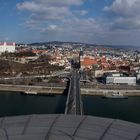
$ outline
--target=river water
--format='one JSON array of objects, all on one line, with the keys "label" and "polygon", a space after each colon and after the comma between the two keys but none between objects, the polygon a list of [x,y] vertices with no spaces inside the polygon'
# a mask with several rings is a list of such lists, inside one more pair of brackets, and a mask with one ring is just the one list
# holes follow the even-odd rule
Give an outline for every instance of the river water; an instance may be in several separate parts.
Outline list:
[{"label": "river water", "polygon": [[[48,96],[34,96],[22,95],[18,93],[0,92],[0,117],[7,116],[21,115],[32,114],[63,114],[65,109],[65,105],[67,97],[66,95]],[[84,96],[82,97],[84,108],[84,113],[85,115],[89,115],[105,117],[119,119],[125,120],[133,122],[140,123],[140,97],[131,97],[127,99],[105,99],[101,97],[93,96]]]}]

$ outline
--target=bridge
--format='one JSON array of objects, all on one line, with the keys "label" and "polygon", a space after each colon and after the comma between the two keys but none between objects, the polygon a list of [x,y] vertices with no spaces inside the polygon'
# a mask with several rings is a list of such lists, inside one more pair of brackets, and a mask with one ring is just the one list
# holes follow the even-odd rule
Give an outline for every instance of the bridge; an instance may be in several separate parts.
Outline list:
[{"label": "bridge", "polygon": [[73,68],[72,71],[71,75],[70,82],[69,90],[66,104],[65,113],[66,114],[81,115],[83,115],[83,104],[81,99],[80,88],[80,77],[79,70],[77,68]]}]

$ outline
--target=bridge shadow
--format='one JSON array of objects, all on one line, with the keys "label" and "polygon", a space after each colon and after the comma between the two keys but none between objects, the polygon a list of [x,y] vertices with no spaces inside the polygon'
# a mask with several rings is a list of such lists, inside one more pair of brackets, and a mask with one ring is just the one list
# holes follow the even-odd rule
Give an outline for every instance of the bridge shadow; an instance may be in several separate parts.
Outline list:
[{"label": "bridge shadow", "polygon": [[[68,80],[66,86],[65,90],[63,91],[62,95],[58,95],[60,96],[60,99],[59,99],[57,107],[55,112],[57,113],[55,114],[60,113],[58,114],[63,113],[65,112],[65,108],[67,99],[68,92],[69,90],[70,80]],[[60,112],[60,110],[61,110],[61,111]]]},{"label": "bridge shadow", "polygon": [[62,95],[66,95],[67,97],[69,88],[70,80],[68,80],[66,86],[65,90],[63,91]]}]

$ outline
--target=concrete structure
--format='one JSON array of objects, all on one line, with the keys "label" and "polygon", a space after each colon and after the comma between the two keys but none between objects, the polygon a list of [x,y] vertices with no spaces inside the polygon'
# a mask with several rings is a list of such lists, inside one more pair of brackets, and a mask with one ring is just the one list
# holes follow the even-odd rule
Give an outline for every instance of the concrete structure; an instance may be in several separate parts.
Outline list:
[{"label": "concrete structure", "polygon": [[9,43],[3,42],[5,43],[0,43],[0,53],[7,52],[15,52],[15,43]]},{"label": "concrete structure", "polygon": [[140,80],[140,73],[138,73],[137,76],[137,80]]},{"label": "concrete structure", "polygon": [[70,83],[68,95],[66,104],[65,113],[66,114],[83,115],[83,104],[81,99],[80,86],[80,77],[78,69],[73,69],[71,78],[70,79]]},{"label": "concrete structure", "polygon": [[107,77],[106,78],[106,83],[109,84],[125,84],[132,85],[136,85],[136,77],[117,77],[109,76]]},{"label": "concrete structure", "polygon": [[24,116],[8,117],[0,118],[0,140],[140,140],[140,125],[138,124],[128,122],[124,121],[111,119],[95,117],[88,116],[68,115],[62,115],[56,114],[58,115],[30,115]]}]

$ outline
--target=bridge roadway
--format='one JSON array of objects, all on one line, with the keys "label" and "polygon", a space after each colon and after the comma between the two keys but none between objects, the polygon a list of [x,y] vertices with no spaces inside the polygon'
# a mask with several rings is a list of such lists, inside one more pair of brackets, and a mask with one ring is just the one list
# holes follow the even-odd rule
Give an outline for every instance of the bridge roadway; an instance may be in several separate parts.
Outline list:
[{"label": "bridge roadway", "polygon": [[83,115],[83,104],[81,99],[80,86],[80,77],[79,70],[74,68],[72,70],[72,74],[70,79],[70,83],[68,95],[66,104],[65,113],[66,114],[82,115]]}]

